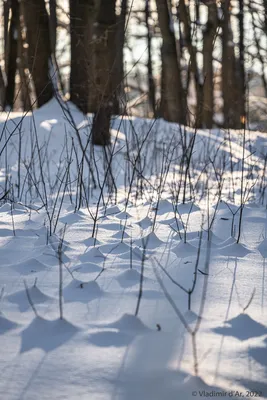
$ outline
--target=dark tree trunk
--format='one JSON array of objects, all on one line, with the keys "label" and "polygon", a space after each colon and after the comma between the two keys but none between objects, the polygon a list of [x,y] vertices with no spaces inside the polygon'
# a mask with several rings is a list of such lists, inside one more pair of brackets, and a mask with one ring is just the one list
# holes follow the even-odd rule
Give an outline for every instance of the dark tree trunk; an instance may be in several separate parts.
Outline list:
[{"label": "dark tree trunk", "polygon": [[203,75],[204,79],[203,96],[203,109],[202,113],[203,121],[203,126],[210,129],[213,125],[214,101],[214,84],[213,77],[214,79],[213,68],[213,55],[214,41],[217,27],[218,23],[217,14],[217,6],[215,0],[212,2],[208,3],[208,18],[205,30],[203,34]]},{"label": "dark tree trunk", "polygon": [[49,9],[50,13],[49,22],[50,30],[51,50],[54,55],[56,51],[57,31],[57,1],[55,0],[49,0]]},{"label": "dark tree trunk", "polygon": [[230,10],[231,0],[225,0],[222,4],[223,13],[222,34],[222,84],[223,100],[224,104],[223,108],[224,114],[224,124],[225,128],[233,128],[237,129],[241,127],[240,120],[240,113],[238,89],[239,83],[237,72],[237,63],[234,49],[233,36],[230,23]]},{"label": "dark tree trunk", "polygon": [[22,10],[24,21],[26,28],[26,39],[29,46],[28,49],[28,63],[30,71],[32,75],[35,91],[37,107],[40,107],[49,101],[53,96],[53,87],[50,75],[51,50],[51,46],[49,26],[49,19],[44,0],[21,0]]},{"label": "dark tree trunk", "polygon": [[[184,0],[180,0],[178,8],[178,14],[183,25],[184,41],[184,47],[187,47],[190,58],[189,65],[189,79],[191,74],[193,75],[196,91],[196,106],[195,123],[196,127],[202,127],[202,114],[203,92],[203,86],[200,80],[199,72],[197,62],[197,51],[195,46],[193,45],[191,27],[191,21],[190,17],[189,10]],[[199,8],[197,3],[196,6],[196,13],[199,14]]]},{"label": "dark tree trunk", "polygon": [[2,111],[4,110],[5,102],[5,86],[4,77],[3,77],[1,65],[0,66],[0,110]]},{"label": "dark tree trunk", "polygon": [[83,113],[87,113],[89,111],[89,100],[91,85],[93,84],[91,70],[92,72],[92,41],[93,25],[95,17],[95,0],[70,0],[70,22],[71,44],[71,61],[70,84],[70,99]]},{"label": "dark tree trunk", "polygon": [[162,55],[162,79],[161,86],[162,84],[161,93],[162,94],[161,101],[161,116],[167,120],[184,124],[186,123],[186,118],[184,96],[184,91],[182,86],[181,75],[180,60],[177,53],[175,36],[172,27],[172,23],[167,1],[168,0],[156,0],[160,28],[163,41],[161,53]]},{"label": "dark tree trunk", "polygon": [[127,11],[127,0],[121,0],[121,10],[120,14],[117,18],[116,41],[117,46],[116,50],[115,69],[115,84],[116,96],[114,97],[113,114],[118,115],[122,112],[125,107],[126,100],[124,94],[124,53],[123,55],[125,36],[125,27]]},{"label": "dark tree trunk", "polygon": [[94,67],[95,89],[95,94],[97,110],[96,110],[93,122],[92,133],[92,139],[94,144],[99,145],[108,145],[110,142],[110,121],[114,103],[114,99],[116,95],[116,88],[114,84],[116,81],[115,61],[116,55],[116,17],[115,10],[116,0],[101,0],[97,18],[97,22],[95,32],[96,39],[94,45],[94,57],[95,63]]},{"label": "dark tree trunk", "polygon": [[11,0],[3,1],[3,11],[4,29],[4,52],[5,66],[5,70],[7,74],[6,62],[7,64],[8,52],[8,33],[9,19],[9,15],[11,4]]},{"label": "dark tree trunk", "polygon": [[149,103],[152,109],[154,115],[155,117],[156,110],[155,89],[155,84],[153,76],[152,58],[151,39],[149,20],[150,12],[150,5],[149,0],[145,0],[145,20],[147,31],[147,48],[148,58],[147,62],[148,78],[148,87],[149,99]]},{"label": "dark tree trunk", "polygon": [[25,38],[23,34],[25,30],[24,19],[22,13],[20,13],[21,15],[18,22],[18,60],[17,64],[20,78],[21,100],[23,108],[26,111],[31,110],[32,106],[30,97],[31,87],[31,80],[29,74],[29,69],[27,53],[27,49],[25,46]]},{"label": "dark tree trunk", "polygon": [[17,68],[18,44],[18,36],[19,14],[19,4],[18,0],[11,0],[10,7],[11,5],[11,10],[12,14],[8,33],[7,52],[7,57],[6,62],[7,60],[6,68],[7,80],[6,95],[5,102],[7,107],[13,108],[15,93],[15,80]]},{"label": "dark tree trunk", "polygon": [[246,109],[245,105],[246,99],[246,94],[245,71],[245,63],[244,58],[245,54],[244,39],[244,0],[239,0],[239,17],[238,15],[239,23],[239,52],[240,74],[239,73],[240,80],[240,117],[241,127],[245,126],[246,116]]}]

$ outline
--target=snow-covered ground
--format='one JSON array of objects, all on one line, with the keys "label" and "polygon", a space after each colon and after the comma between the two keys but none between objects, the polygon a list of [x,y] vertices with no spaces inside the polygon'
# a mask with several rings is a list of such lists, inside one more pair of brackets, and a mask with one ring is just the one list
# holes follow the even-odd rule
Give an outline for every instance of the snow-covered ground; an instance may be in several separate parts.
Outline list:
[{"label": "snow-covered ground", "polygon": [[32,115],[2,114],[0,132],[0,198],[7,192],[0,206],[0,345],[0,400],[63,399],[96,400],[171,400],[213,397],[236,398],[267,397],[267,294],[266,285],[267,230],[265,161],[267,153],[267,135],[259,132],[194,131],[161,121],[125,118],[112,121],[112,143],[110,149],[92,148],[90,144],[90,117],[86,120],[70,103],[60,105],[54,100]]}]

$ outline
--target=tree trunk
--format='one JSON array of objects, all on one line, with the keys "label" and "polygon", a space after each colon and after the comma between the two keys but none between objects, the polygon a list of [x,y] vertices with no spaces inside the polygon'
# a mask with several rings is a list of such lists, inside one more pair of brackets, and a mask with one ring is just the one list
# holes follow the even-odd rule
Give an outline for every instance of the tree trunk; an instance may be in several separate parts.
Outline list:
[{"label": "tree trunk", "polygon": [[49,7],[50,15],[49,20],[50,32],[51,46],[51,50],[54,55],[55,55],[56,50],[57,32],[57,13],[56,15],[57,7],[57,1],[55,0],[49,0]]},{"label": "tree trunk", "polygon": [[32,76],[35,89],[36,101],[38,107],[42,106],[50,100],[53,96],[53,87],[49,71],[49,66],[51,58],[51,46],[49,28],[49,19],[44,0],[21,0],[22,10],[24,21],[26,28],[26,38],[28,45],[28,61],[30,72]]},{"label": "tree trunk", "polygon": [[11,4],[11,0],[3,0],[3,9],[4,31],[4,51],[5,69],[6,74],[7,72],[7,68],[8,50],[8,36],[9,28],[8,30],[9,24],[9,16]]},{"label": "tree trunk", "polygon": [[232,128],[236,129],[240,128],[240,119],[238,91],[238,81],[235,51],[234,50],[233,36],[230,23],[230,10],[231,0],[225,0],[222,4],[223,13],[222,34],[222,82],[223,100],[224,104],[223,108],[224,114],[224,124],[225,128]]},{"label": "tree trunk", "polygon": [[93,84],[91,70],[92,72],[92,43],[93,25],[95,17],[95,0],[70,0],[70,23],[71,45],[71,61],[70,84],[70,100],[85,114],[89,111],[89,100],[91,85]]},{"label": "tree trunk", "polygon": [[115,81],[116,95],[114,98],[113,114],[119,115],[125,107],[126,100],[124,93],[124,53],[123,55],[125,36],[125,27],[127,11],[127,0],[121,0],[121,10],[120,14],[117,18],[116,40],[117,46],[116,50],[115,69]]},{"label": "tree trunk", "polygon": [[203,126],[206,128],[211,129],[213,125],[214,102],[213,61],[213,55],[214,41],[216,33],[217,25],[218,25],[216,0],[207,4],[208,8],[208,18],[205,30],[203,34],[203,75],[204,79],[203,94],[203,109],[202,113],[203,121]]},{"label": "tree trunk", "polygon": [[18,44],[18,35],[19,13],[19,4],[18,0],[11,0],[10,6],[12,14],[8,34],[6,68],[7,79],[6,96],[5,101],[7,106],[12,109],[14,101],[15,93],[15,80],[17,68]]},{"label": "tree trunk", "polygon": [[184,101],[184,93],[182,85],[181,76],[180,59],[178,59],[175,36],[172,27],[172,23],[167,1],[168,0],[156,0],[156,4],[158,12],[159,24],[163,41],[161,53],[162,57],[162,80],[161,84],[162,86],[161,91],[162,95],[161,102],[161,116],[167,120],[184,124],[186,123],[186,119]]},{"label": "tree trunk", "polygon": [[116,15],[115,10],[116,0],[101,0],[97,20],[95,32],[94,53],[94,67],[95,89],[97,111],[95,113],[92,130],[92,139],[94,144],[99,145],[108,145],[110,142],[110,120],[112,113],[114,101],[116,94],[116,88],[114,84],[116,81],[115,61],[116,53]]},{"label": "tree trunk", "polygon": [[239,13],[238,17],[239,23],[239,57],[240,71],[239,75],[240,83],[240,121],[242,129],[245,125],[246,119],[246,109],[245,105],[246,99],[246,94],[245,71],[245,64],[244,57],[245,53],[244,40],[244,0],[239,0]]},{"label": "tree trunk", "polygon": [[25,40],[26,38],[24,33],[25,29],[24,20],[22,12],[18,22],[18,60],[17,64],[20,78],[21,100],[23,108],[26,111],[31,110],[34,106],[32,107],[30,94],[32,85],[31,86],[31,81],[29,71],[28,59],[27,54],[27,49],[25,46]]},{"label": "tree trunk", "polygon": [[[192,40],[191,25],[189,10],[186,5],[185,0],[180,0],[178,8],[178,14],[183,24],[184,42],[184,46],[188,48],[190,58],[189,65],[189,79],[191,74],[193,75],[195,85],[196,95],[196,108],[195,123],[196,127],[202,127],[202,114],[203,92],[203,85],[201,84],[197,62],[197,52],[196,48],[193,44]],[[199,8],[196,3],[196,11],[199,12]]]},{"label": "tree trunk", "polygon": [[149,22],[150,10],[150,5],[149,0],[145,0],[145,20],[147,31],[147,48],[148,58],[147,62],[148,78],[148,85],[149,103],[152,109],[152,110],[155,117],[156,110],[155,89],[155,84],[153,76],[152,58],[151,47],[151,38]]},{"label": "tree trunk", "polygon": [[2,72],[1,64],[0,66],[0,110],[3,111],[5,106],[5,84]]}]

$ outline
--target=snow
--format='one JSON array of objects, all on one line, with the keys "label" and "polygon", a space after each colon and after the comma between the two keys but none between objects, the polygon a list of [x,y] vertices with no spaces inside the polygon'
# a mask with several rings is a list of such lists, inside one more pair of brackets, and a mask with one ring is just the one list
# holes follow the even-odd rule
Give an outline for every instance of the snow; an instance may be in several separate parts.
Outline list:
[{"label": "snow", "polygon": [[[62,399],[99,400],[187,400],[211,397],[236,398],[251,396],[246,391],[258,391],[259,398],[267,398],[267,294],[266,287],[267,229],[264,160],[266,156],[266,133],[246,131],[243,190],[241,183],[242,153],[242,131],[197,131],[184,197],[185,176],[181,174],[183,128],[160,120],[152,121],[136,118],[112,119],[112,176],[117,184],[115,189],[109,176],[106,181],[107,161],[101,148],[88,144],[92,116],[85,118],[71,103],[61,104],[54,100],[32,114],[10,114],[8,121],[4,112],[0,119],[0,197],[9,189],[8,195],[0,204],[0,338],[1,347],[0,368],[0,400]],[[77,132],[68,120],[70,111],[84,147],[88,146],[89,165],[84,161],[82,173],[83,152],[77,139]],[[167,157],[162,148],[163,141],[176,149],[172,159]],[[187,143],[195,132],[186,128]],[[238,241],[240,215],[242,216],[241,233]],[[189,293],[193,286],[191,305],[189,310]],[[151,129],[146,142],[141,141]],[[227,139],[229,133],[231,138],[231,150]],[[195,348],[192,340],[195,328]]]}]

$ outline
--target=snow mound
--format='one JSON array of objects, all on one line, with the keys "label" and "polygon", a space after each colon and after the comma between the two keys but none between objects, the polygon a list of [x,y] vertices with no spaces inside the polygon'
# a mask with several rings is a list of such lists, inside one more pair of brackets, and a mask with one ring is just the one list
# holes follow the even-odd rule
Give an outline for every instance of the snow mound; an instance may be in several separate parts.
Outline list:
[{"label": "snow mound", "polygon": [[71,270],[72,272],[85,273],[89,273],[100,272],[100,271],[102,268],[98,266],[99,265],[92,263],[88,262],[86,263],[82,263],[78,265],[72,267]]},{"label": "snow mound", "polygon": [[19,273],[23,275],[27,275],[33,273],[42,272],[40,271],[48,270],[48,268],[46,265],[34,258],[31,258],[14,265],[12,265],[12,268],[16,270]]},{"label": "snow mound", "polygon": [[263,258],[267,258],[267,238],[265,238],[258,246],[257,248],[260,253],[261,254]]},{"label": "snow mound", "polygon": [[146,217],[138,221],[137,220],[137,225],[139,225],[142,229],[146,229],[152,226],[152,222],[150,218],[147,215]]},{"label": "snow mound", "polygon": [[99,240],[95,238],[91,237],[90,237],[86,239],[82,242],[88,247],[93,247],[100,244]]},{"label": "snow mound", "polygon": [[221,327],[214,328],[213,331],[220,334],[227,336],[232,336],[242,341],[247,340],[251,338],[261,336],[267,334],[267,327],[251,318],[248,314],[243,313],[230,320],[226,321],[225,325]]},{"label": "snow mound", "polygon": [[18,324],[12,321],[5,317],[5,316],[0,310],[0,335],[3,334],[12,329],[15,329],[18,325]]},{"label": "snow mound", "polygon": [[88,262],[91,260],[102,260],[106,258],[103,253],[98,249],[100,248],[93,247],[91,248],[81,255],[79,257],[80,261],[84,262]]},{"label": "snow mound", "polygon": [[189,243],[185,243],[181,241],[178,245],[173,248],[172,247],[172,252],[174,252],[178,258],[183,258],[192,256],[196,255],[198,249]]},{"label": "snow mound", "polygon": [[[143,256],[143,251],[138,247],[133,247],[132,250],[132,252],[130,251],[126,253],[119,255],[120,258],[126,260],[130,260],[132,258],[133,261],[140,261],[142,260],[144,255]],[[145,258],[146,259],[147,259],[146,255]]]},{"label": "snow mound", "polygon": [[219,244],[220,249],[221,248],[229,245],[236,244],[236,240],[235,238],[231,236],[232,237],[230,237]]},{"label": "snow mound", "polygon": [[117,218],[121,220],[126,220],[132,217],[132,215],[127,212],[123,211],[121,212],[117,214],[116,214],[115,218]]},{"label": "snow mound", "polygon": [[125,231],[120,230],[122,231],[119,231],[116,233],[112,235],[112,239],[113,238],[121,240],[126,239],[130,237],[128,233],[124,230]]},{"label": "snow mound", "polygon": [[107,230],[116,231],[120,231],[122,229],[122,225],[116,222],[114,223],[110,222],[112,223],[106,223],[99,225],[102,229]]},{"label": "snow mound", "polygon": [[133,269],[127,269],[127,270],[119,274],[116,278],[119,283],[121,287],[126,288],[134,285],[139,283],[140,281],[140,274],[137,270]]},{"label": "snow mound", "polygon": [[39,348],[46,352],[52,351],[59,347],[69,340],[78,332],[78,328],[69,322],[64,319],[48,320],[40,317],[36,317],[26,329],[22,332],[21,337],[21,347],[20,352],[23,353],[35,348]]},{"label": "snow mound", "polygon": [[116,243],[108,244],[100,246],[100,251],[110,254],[122,254],[127,252],[130,250],[130,246],[123,242],[119,242],[121,243]]},{"label": "snow mound", "polygon": [[102,291],[97,282],[93,281],[89,281],[87,282],[75,279],[73,279],[63,290],[63,296],[65,301],[68,302],[82,302],[87,303],[102,295]]},{"label": "snow mound", "polygon": [[150,331],[150,330],[140,319],[140,318],[131,314],[126,313],[124,314],[123,314],[121,318],[114,322],[110,323],[106,325],[107,327],[117,329],[121,331],[128,331],[141,333],[145,333]]},{"label": "snow mound", "polygon": [[115,206],[108,207],[106,210],[103,210],[107,216],[110,215],[112,215],[120,213],[121,211],[119,207],[115,205]]},{"label": "snow mound", "polygon": [[0,213],[9,212],[11,209],[11,205],[10,203],[6,203],[0,207]]},{"label": "snow mound", "polygon": [[226,256],[233,257],[239,257],[241,258],[246,256],[248,254],[253,252],[250,250],[245,246],[239,243],[233,243],[235,244],[231,244],[224,247],[222,247],[218,250],[219,254]]},{"label": "snow mound", "polygon": [[153,204],[153,209],[156,210],[157,210],[157,214],[160,215],[171,212],[174,210],[174,206],[173,205],[170,201],[166,199],[161,199],[157,204],[157,202]]},{"label": "snow mound", "polygon": [[161,240],[160,240],[154,232],[152,232],[150,233],[142,238],[142,239],[137,240],[136,243],[137,245],[143,248],[150,249],[154,249],[158,247],[163,243],[165,243]]},{"label": "snow mound", "polygon": [[191,202],[187,202],[185,203],[181,203],[177,205],[177,207],[179,214],[186,214],[195,212],[200,210],[200,208],[195,204]]},{"label": "snow mound", "polygon": [[[29,301],[25,289],[18,291],[7,296],[8,301],[12,303],[17,304],[21,312],[23,312],[27,311],[30,307]],[[34,285],[28,288],[28,289],[31,300],[35,305],[44,303],[49,302],[53,300],[53,298],[47,295],[40,290],[37,286]]]},{"label": "snow mound", "polygon": [[85,220],[85,215],[83,212],[79,211],[78,211],[74,213],[72,212],[68,213],[62,217],[59,218],[60,222],[68,224],[72,224]]}]

